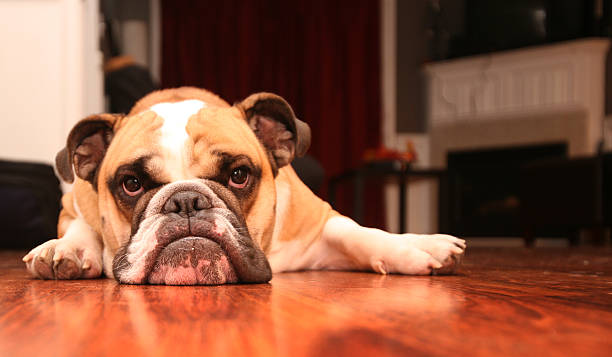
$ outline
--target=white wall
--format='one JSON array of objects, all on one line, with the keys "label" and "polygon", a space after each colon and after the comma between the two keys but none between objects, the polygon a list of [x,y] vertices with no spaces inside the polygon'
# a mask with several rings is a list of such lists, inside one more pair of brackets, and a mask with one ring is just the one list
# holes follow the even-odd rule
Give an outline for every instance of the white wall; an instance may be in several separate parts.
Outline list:
[{"label": "white wall", "polygon": [[19,160],[52,163],[56,152],[64,145],[66,136],[73,124],[87,114],[101,111],[103,107],[101,56],[98,50],[98,0],[0,0],[0,45],[2,49],[0,56],[0,159]]},{"label": "white wall", "polygon": [[[396,81],[397,75],[396,66],[397,52],[396,45],[397,41],[396,22],[397,0],[381,0],[381,82],[381,99],[383,115],[382,124],[382,141],[386,147],[398,150],[405,150],[407,141],[411,141],[419,157],[417,165],[423,167],[429,167],[431,163],[429,152],[429,134],[401,134],[397,132],[396,123]],[[437,182],[432,179],[421,179],[409,181],[407,193],[407,217],[398,217],[399,207],[399,189],[397,184],[390,183],[385,186],[386,218],[386,229],[397,233],[399,225],[399,219],[405,219],[409,233],[436,233],[438,224]]]}]

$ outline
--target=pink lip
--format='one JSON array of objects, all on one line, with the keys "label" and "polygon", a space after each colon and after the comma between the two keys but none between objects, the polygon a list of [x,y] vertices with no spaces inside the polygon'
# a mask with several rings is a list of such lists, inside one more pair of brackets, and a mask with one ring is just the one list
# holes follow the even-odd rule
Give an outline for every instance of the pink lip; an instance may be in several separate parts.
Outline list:
[{"label": "pink lip", "polygon": [[153,268],[148,277],[148,282],[152,284],[181,285],[214,285],[239,282],[236,273],[226,254],[217,243],[205,238],[195,237],[186,237],[171,243],[161,251]]}]

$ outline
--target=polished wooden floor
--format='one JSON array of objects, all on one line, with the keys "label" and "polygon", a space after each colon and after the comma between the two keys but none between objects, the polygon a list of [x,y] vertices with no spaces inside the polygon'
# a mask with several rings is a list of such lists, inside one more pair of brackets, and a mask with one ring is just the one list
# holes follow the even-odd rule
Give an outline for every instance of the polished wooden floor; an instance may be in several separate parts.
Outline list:
[{"label": "polished wooden floor", "polygon": [[0,356],[100,356],[104,355],[151,356],[330,356],[558,356],[612,356],[612,249],[555,250],[499,249],[470,249],[460,274],[454,276],[410,277],[344,272],[306,272],[275,275],[270,284],[205,287],[135,286],[120,285],[109,279],[70,281],[45,281],[30,279],[20,260],[22,253],[0,252]]}]

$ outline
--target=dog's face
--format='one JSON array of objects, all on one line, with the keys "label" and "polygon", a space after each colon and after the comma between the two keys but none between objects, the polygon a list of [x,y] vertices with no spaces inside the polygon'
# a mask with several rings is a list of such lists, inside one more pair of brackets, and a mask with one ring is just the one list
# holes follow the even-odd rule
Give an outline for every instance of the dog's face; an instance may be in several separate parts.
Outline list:
[{"label": "dog's face", "polygon": [[101,230],[106,247],[114,256],[112,268],[114,277],[123,283],[186,284],[218,284],[234,282],[264,282],[271,279],[271,271],[263,250],[269,245],[275,221],[275,190],[274,179],[279,168],[290,163],[294,156],[305,152],[309,143],[309,131],[306,125],[295,118],[290,107],[282,98],[267,93],[257,94],[232,107],[218,103],[214,105],[198,99],[179,100],[165,91],[168,101],[154,104],[127,116],[101,115],[88,118],[77,124],[69,136],[67,148],[58,155],[58,170],[69,182],[73,167],[78,178],[90,182],[97,192]]}]

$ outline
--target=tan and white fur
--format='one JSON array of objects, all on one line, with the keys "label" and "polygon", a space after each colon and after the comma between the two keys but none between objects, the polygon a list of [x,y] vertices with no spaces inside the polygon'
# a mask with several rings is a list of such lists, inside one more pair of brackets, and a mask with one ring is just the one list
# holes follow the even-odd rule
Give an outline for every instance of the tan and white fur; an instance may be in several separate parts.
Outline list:
[{"label": "tan and white fur", "polygon": [[272,273],[303,270],[363,270],[381,273],[418,274],[446,273],[454,271],[466,246],[465,241],[448,235],[393,234],[362,226],[335,211],[303,184],[289,164],[294,157],[305,153],[310,143],[310,131],[307,125],[296,118],[290,106],[279,96],[259,92],[232,106],[210,92],[194,88],[179,88],[156,92],[140,100],[128,115],[99,114],[83,119],[71,131],[65,148],[57,155],[57,170],[65,181],[74,182],[72,191],[64,195],[58,227],[58,239],[53,239],[33,249],[23,259],[32,276],[45,279],[95,278],[103,274],[124,283],[187,284],[211,284],[270,281]]}]

